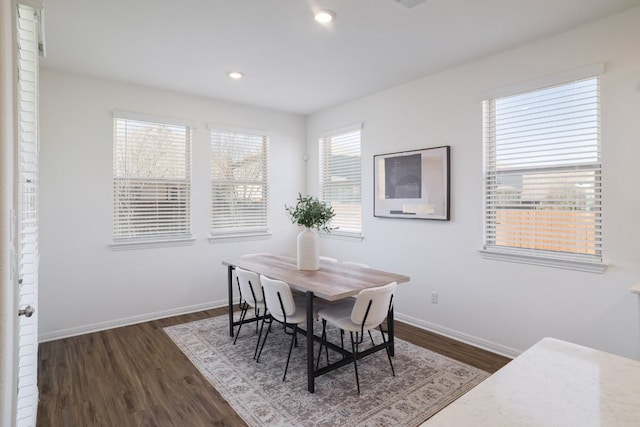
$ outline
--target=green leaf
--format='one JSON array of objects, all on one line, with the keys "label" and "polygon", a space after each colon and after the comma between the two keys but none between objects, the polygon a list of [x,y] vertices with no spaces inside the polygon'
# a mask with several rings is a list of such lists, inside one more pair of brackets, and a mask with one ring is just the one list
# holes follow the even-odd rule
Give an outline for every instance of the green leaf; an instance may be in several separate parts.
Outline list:
[{"label": "green leaf", "polygon": [[329,224],[331,220],[335,215],[332,207],[314,197],[310,196],[303,197],[299,192],[296,206],[284,206],[291,219],[292,223],[312,229],[322,230],[326,232],[330,232]]}]

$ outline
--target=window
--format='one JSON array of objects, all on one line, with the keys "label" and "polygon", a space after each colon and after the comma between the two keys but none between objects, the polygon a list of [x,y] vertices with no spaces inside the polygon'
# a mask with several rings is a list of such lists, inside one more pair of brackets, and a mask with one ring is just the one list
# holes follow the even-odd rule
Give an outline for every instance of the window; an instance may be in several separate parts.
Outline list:
[{"label": "window", "polygon": [[170,240],[190,237],[191,219],[191,204],[190,200],[191,182],[191,128],[187,126],[150,121],[145,121],[117,116],[114,120],[114,239],[116,243],[133,239],[145,239],[149,240],[162,239]]},{"label": "window", "polygon": [[211,134],[211,226],[213,238],[217,235],[262,234],[267,233],[267,158],[269,137],[264,132],[218,128],[211,127]]},{"label": "window", "polygon": [[484,101],[485,171],[485,251],[552,260],[551,264],[580,269],[577,264],[602,263],[601,242],[601,181],[599,91],[599,77],[594,77]]},{"label": "window", "polygon": [[332,206],[336,214],[331,223],[338,233],[361,234],[361,126],[340,131],[331,135],[320,138],[319,144],[320,150],[320,198]]}]

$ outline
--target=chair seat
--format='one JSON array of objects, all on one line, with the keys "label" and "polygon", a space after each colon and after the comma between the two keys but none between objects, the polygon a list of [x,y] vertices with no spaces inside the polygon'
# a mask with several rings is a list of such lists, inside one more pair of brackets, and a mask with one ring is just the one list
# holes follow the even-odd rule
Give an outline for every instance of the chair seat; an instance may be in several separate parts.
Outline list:
[{"label": "chair seat", "polygon": [[294,314],[286,316],[286,320],[288,324],[301,324],[306,323],[306,307],[304,303],[300,303],[299,301],[295,301],[296,309]]},{"label": "chair seat", "polygon": [[[337,327],[343,330],[356,332],[361,330],[362,325],[352,321],[351,316],[354,304],[353,300],[350,299],[341,301],[329,307],[322,309],[318,312],[318,316]],[[364,327],[364,331],[375,328],[379,325],[376,323],[369,324],[365,323]]]},{"label": "chair seat", "polygon": [[263,302],[265,301],[260,301],[253,304],[249,302],[248,303],[251,307],[255,307],[257,309],[261,312],[264,312],[266,309],[266,304]]}]

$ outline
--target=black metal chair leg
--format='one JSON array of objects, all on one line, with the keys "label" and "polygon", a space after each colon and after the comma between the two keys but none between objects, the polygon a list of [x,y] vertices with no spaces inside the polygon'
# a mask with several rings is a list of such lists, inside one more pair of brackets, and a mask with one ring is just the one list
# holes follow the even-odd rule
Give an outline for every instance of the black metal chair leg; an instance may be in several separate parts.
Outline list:
[{"label": "black metal chair leg", "polygon": [[[258,338],[254,352],[254,354],[253,358],[256,359],[263,331],[265,320],[264,316],[261,323],[261,324]],[[257,326],[257,321],[256,324]]]},{"label": "black metal chair leg", "polygon": [[352,349],[353,362],[355,371],[357,386],[357,390],[359,395],[360,394],[359,375],[358,376],[357,361],[357,354],[356,345],[353,336],[353,332],[350,332],[351,343]]},{"label": "black metal chair leg", "polygon": [[240,323],[235,337],[233,343],[233,345],[235,345],[243,324],[242,322],[243,322],[246,316],[246,314],[248,310],[248,306],[249,305],[245,304],[241,306],[241,308]]},{"label": "black metal chair leg", "polygon": [[256,359],[256,363],[258,363],[263,349],[267,339],[269,333],[271,329],[271,321],[270,321],[261,346]]},{"label": "black metal chair leg", "polygon": [[375,346],[375,343],[370,330],[368,331],[371,341],[372,345]]},{"label": "black metal chair leg", "polygon": [[388,358],[392,371],[393,376],[395,376],[395,372],[394,367],[392,361],[391,354],[388,343],[387,342],[385,338],[384,333],[381,326],[380,325],[380,330],[382,335],[383,343],[384,341],[385,348]]},{"label": "black metal chair leg", "polygon": [[288,355],[284,373],[283,377],[283,381],[285,381],[288,368],[291,354],[294,345],[294,341],[297,341],[296,337],[297,335],[295,328],[294,331],[291,342]]},{"label": "black metal chair leg", "polygon": [[258,323],[259,323],[257,319],[258,319],[260,315],[259,316],[260,311],[257,307],[254,312],[256,319],[256,332],[258,332]]},{"label": "black metal chair leg", "polygon": [[[326,356],[327,366],[330,364],[329,359],[328,349],[328,345],[325,345],[325,352]],[[324,339],[326,340],[326,332],[325,335]]]}]

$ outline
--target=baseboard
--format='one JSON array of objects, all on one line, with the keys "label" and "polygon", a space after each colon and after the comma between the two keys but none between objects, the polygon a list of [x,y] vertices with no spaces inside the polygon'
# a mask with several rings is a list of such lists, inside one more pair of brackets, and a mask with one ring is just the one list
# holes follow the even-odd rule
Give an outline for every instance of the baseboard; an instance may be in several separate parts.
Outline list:
[{"label": "baseboard", "polygon": [[489,341],[448,328],[396,312],[394,315],[395,319],[419,328],[424,329],[473,346],[513,359],[523,352],[518,350]]},{"label": "baseboard", "polygon": [[[217,301],[182,307],[125,318],[55,331],[39,335],[39,343],[111,329],[164,318],[226,306],[229,302],[225,299]],[[427,330],[488,351],[511,358],[518,356],[523,351],[508,347],[432,323],[396,312],[394,317],[398,320],[419,328]]]},{"label": "baseboard", "polygon": [[185,314],[216,308],[223,307],[228,305],[228,300],[224,300],[214,301],[190,306],[186,306],[163,311],[154,312],[132,317],[118,319],[110,321],[91,324],[78,327],[59,330],[39,335],[39,343],[91,333],[145,322]]}]

